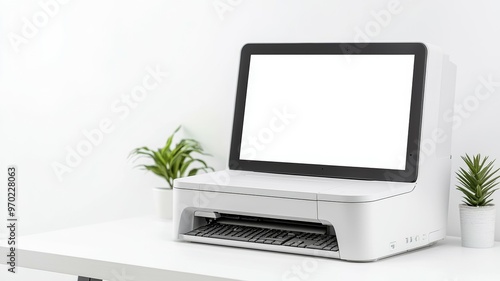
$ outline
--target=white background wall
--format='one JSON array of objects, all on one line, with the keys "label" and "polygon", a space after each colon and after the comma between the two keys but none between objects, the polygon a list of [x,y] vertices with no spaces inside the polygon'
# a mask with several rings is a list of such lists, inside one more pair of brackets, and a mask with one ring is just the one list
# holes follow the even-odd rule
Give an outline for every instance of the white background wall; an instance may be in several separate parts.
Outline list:
[{"label": "white background wall", "polygon": [[[421,41],[442,47],[458,66],[456,99],[457,109],[453,142],[453,170],[457,169],[462,154],[480,152],[493,158],[500,158],[498,121],[500,117],[499,83],[492,85],[488,97],[473,95],[482,78],[500,82],[499,62],[500,6],[497,1],[333,1],[260,1],[228,0],[168,1],[162,0],[124,1],[89,1],[73,0],[51,7],[52,14],[45,23],[41,3],[52,2],[48,0],[32,1],[0,0],[0,167],[5,170],[7,165],[15,164],[19,167],[20,234],[28,234],[149,213],[151,209],[150,187],[164,185],[161,180],[133,168],[127,157],[128,151],[140,145],[160,146],[177,125],[184,124],[183,134],[198,139],[213,156],[208,162],[217,169],[225,168],[228,156],[240,47],[249,42],[331,42],[364,40],[375,41]],[[82,130],[95,130],[104,119],[111,122],[113,130],[104,134],[101,142],[85,157],[59,180],[52,166],[54,162],[66,165],[67,148],[75,149],[85,138]],[[158,69],[169,74],[124,116],[123,111],[113,110],[113,105],[124,106],[123,100],[149,75],[148,69]],[[450,185],[449,235],[459,235],[458,205],[461,195]],[[497,219],[496,239],[500,241],[500,214]],[[3,213],[6,192],[2,191],[0,195]],[[392,10],[390,18],[376,19]],[[30,29],[24,19],[38,25]],[[13,36],[20,42],[18,46],[11,43]],[[494,197],[500,203],[500,191]]]}]

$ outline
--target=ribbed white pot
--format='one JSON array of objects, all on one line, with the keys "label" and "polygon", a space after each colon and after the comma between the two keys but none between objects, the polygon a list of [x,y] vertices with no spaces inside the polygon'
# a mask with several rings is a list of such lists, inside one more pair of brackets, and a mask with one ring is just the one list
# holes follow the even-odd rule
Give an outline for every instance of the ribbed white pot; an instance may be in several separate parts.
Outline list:
[{"label": "ribbed white pot", "polygon": [[460,217],[462,241],[462,246],[472,248],[486,248],[493,247],[494,243],[495,227],[496,210],[494,205],[479,207],[472,207],[464,204],[459,204],[460,212]]},{"label": "ribbed white pot", "polygon": [[164,220],[168,220],[172,219],[173,201],[173,190],[168,188],[154,187],[153,190],[153,197],[156,216],[159,219]]}]

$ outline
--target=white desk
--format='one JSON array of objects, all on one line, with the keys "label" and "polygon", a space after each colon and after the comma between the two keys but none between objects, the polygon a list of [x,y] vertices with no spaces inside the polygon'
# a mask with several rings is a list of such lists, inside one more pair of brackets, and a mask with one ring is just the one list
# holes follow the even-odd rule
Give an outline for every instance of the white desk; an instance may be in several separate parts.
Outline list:
[{"label": "white desk", "polygon": [[[496,243],[495,247],[490,249],[475,249],[461,248],[459,238],[449,238],[429,248],[369,263],[353,263],[330,259],[200,244],[172,241],[171,223],[155,221],[149,218],[136,218],[39,234],[19,237],[18,266],[23,267],[114,281],[196,280],[288,280],[292,281],[311,280],[420,280],[456,281],[475,280],[500,280],[500,243]],[[6,257],[6,242],[0,241],[0,255]]]}]

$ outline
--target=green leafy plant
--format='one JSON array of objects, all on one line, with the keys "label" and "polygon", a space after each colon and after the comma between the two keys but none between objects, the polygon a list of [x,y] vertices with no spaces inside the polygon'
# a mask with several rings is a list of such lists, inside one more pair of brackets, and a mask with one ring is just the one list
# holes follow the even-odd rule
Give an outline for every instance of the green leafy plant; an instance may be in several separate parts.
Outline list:
[{"label": "green leafy plant", "polygon": [[499,188],[493,188],[498,184],[497,180],[500,176],[495,176],[500,169],[494,169],[494,160],[486,164],[488,157],[482,158],[480,154],[471,156],[473,158],[466,154],[466,156],[461,156],[467,167],[467,169],[460,167],[458,172],[455,173],[460,184],[455,187],[464,194],[463,199],[463,203],[470,206],[486,206],[493,200],[489,197]]},{"label": "green leafy plant", "polygon": [[[206,162],[198,158],[193,157],[193,154],[205,155],[210,156],[204,152],[199,142],[193,139],[182,139],[173,147],[173,140],[175,135],[181,127],[180,125],[169,137],[164,146],[155,150],[145,147],[139,147],[130,152],[129,158],[134,158],[134,161],[140,158],[147,158],[153,160],[153,165],[147,165],[144,164],[135,166],[150,171],[166,180],[169,188],[173,188],[173,183],[174,179],[183,177],[196,175],[200,171],[215,171],[212,167],[208,166]],[[196,166],[193,168],[189,168],[194,165]]]}]

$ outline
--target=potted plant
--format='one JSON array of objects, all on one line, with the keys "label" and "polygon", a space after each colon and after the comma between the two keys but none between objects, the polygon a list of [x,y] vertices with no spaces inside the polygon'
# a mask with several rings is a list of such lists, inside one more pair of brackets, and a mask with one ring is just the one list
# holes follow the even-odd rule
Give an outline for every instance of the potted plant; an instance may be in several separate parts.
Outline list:
[{"label": "potted plant", "polygon": [[494,168],[494,160],[487,163],[488,157],[482,158],[480,154],[471,156],[467,155],[461,157],[466,164],[466,168],[460,167],[456,174],[458,182],[457,189],[463,193],[463,204],[459,204],[460,210],[460,219],[462,238],[462,246],[474,248],[486,248],[494,246],[495,218],[496,212],[495,207],[492,203],[492,194],[498,189],[494,187],[498,184],[497,180],[500,176],[495,176],[499,170]]},{"label": "potted plant", "polygon": [[199,171],[214,171],[212,167],[208,166],[206,162],[193,155],[209,155],[204,152],[199,142],[193,139],[183,139],[173,146],[174,141],[174,137],[181,127],[180,125],[168,138],[164,146],[155,150],[145,147],[140,147],[133,150],[129,155],[134,161],[140,158],[146,158],[153,161],[149,165],[143,164],[135,166],[148,171],[149,171],[162,178],[168,183],[165,187],[153,187],[155,206],[158,216],[162,219],[172,219],[172,200],[173,196],[172,192],[174,179],[183,177],[196,175]]}]

